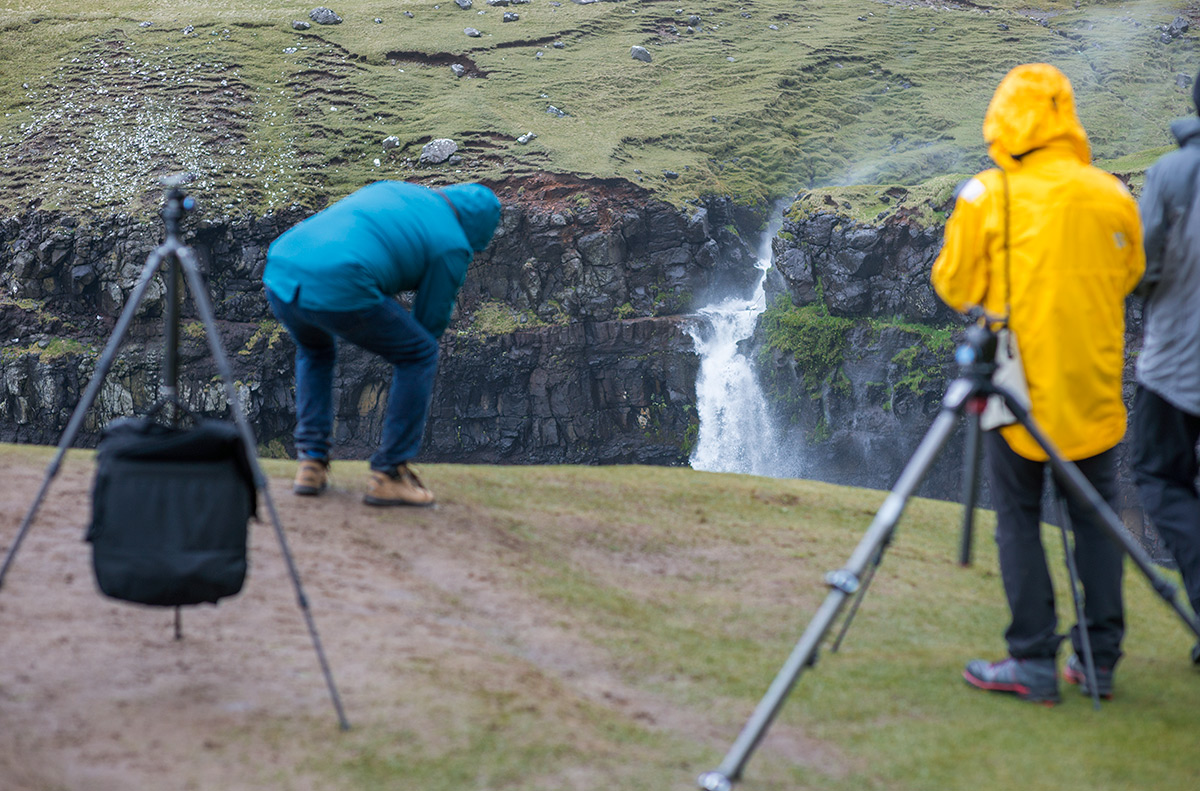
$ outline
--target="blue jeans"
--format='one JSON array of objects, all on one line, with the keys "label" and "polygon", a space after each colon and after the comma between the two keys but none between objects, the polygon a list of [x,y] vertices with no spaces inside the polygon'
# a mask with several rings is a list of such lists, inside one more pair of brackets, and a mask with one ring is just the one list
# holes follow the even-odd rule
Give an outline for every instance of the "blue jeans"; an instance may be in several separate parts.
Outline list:
[{"label": "blue jeans", "polygon": [[340,338],[378,355],[394,366],[379,450],[370,459],[371,469],[387,471],[415,457],[419,450],[430,406],[438,358],[438,340],[395,300],[387,299],[368,309],[352,311],[323,311],[304,309],[294,302],[285,303],[269,289],[265,289],[267,300],[274,314],[289,332],[296,346],[296,403],[297,421],[294,437],[298,455],[327,460],[329,455],[334,414],[332,399],[333,376],[336,359],[336,339]]}]

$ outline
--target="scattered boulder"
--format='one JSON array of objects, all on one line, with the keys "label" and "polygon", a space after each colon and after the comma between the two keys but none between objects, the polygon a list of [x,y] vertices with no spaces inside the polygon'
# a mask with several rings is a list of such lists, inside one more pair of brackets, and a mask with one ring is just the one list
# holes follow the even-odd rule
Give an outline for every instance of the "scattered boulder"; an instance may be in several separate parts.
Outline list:
[{"label": "scattered boulder", "polygon": [[472,27],[468,27],[464,29],[465,36],[466,35],[469,37],[481,37],[482,33],[478,30]]},{"label": "scattered boulder", "polygon": [[486,0],[488,5],[494,7],[506,7],[511,4],[510,0]]},{"label": "scattered boulder", "polygon": [[384,20],[381,18],[377,17],[372,21],[377,24],[382,24]]},{"label": "scattered boulder", "polygon": [[566,45],[561,41],[555,41],[552,43],[552,47],[558,49],[563,49]]},{"label": "scattered boulder", "polygon": [[404,16],[408,18],[414,18],[414,14],[410,11],[406,11],[402,13],[404,14]]},{"label": "scattered boulder", "polygon": [[511,12],[504,12],[502,20],[504,22],[514,22],[519,20],[519,15],[515,13]]},{"label": "scattered boulder", "polygon": [[521,144],[525,144],[536,138],[538,136],[533,132],[528,132],[517,138],[517,142]]},{"label": "scattered boulder", "polygon": [[1187,20],[1181,16],[1177,16],[1169,25],[1159,26],[1161,33],[1160,40],[1165,43],[1177,38],[1181,37],[1188,32],[1189,24]]},{"label": "scattered boulder", "polygon": [[195,29],[193,25],[187,25],[182,31],[183,36],[188,36],[193,34]]},{"label": "scattered boulder", "polygon": [[311,29],[311,23],[307,21],[303,20],[294,20],[291,22],[291,26],[294,30],[301,31],[305,31]]},{"label": "scattered boulder", "polygon": [[434,140],[424,146],[418,161],[423,164],[440,164],[449,160],[458,151],[458,146],[453,140],[443,138]]},{"label": "scattered boulder", "polygon": [[399,147],[400,143],[399,136],[392,135],[385,138],[382,142],[382,147],[384,151],[387,151]]},{"label": "scattered boulder", "polygon": [[145,28],[149,27],[153,25],[153,21],[144,21],[139,23],[139,27]]},{"label": "scattered boulder", "polygon": [[648,63],[652,62],[652,57],[650,52],[644,47],[635,45],[631,49],[631,58]]},{"label": "scattered boulder", "polygon": [[455,4],[462,10],[470,10],[473,6],[472,0],[455,0]]},{"label": "scattered boulder", "polygon": [[314,23],[325,25],[333,25],[340,24],[344,21],[340,16],[330,9],[326,7],[317,7],[310,11],[309,17]]},{"label": "scattered boulder", "polygon": [[466,75],[466,68],[461,64],[455,63],[450,65],[450,68],[455,75],[455,76],[460,78]]},{"label": "scattered boulder", "polygon": [[547,114],[550,114],[560,118],[564,117],[568,114],[553,105],[549,105],[546,111]]}]

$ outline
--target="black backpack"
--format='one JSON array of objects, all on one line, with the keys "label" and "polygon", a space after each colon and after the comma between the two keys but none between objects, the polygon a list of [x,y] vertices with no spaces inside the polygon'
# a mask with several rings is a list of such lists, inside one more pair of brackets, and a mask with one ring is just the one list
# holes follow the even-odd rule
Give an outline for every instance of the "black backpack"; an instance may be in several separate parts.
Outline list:
[{"label": "black backpack", "polygon": [[93,564],[98,585],[105,596],[159,607],[212,603],[241,591],[247,568],[247,521],[256,513],[256,487],[241,436],[232,423],[200,419],[190,428],[162,425],[148,418],[125,418],[114,421],[104,429],[97,452],[92,521],[85,537],[93,546]]}]

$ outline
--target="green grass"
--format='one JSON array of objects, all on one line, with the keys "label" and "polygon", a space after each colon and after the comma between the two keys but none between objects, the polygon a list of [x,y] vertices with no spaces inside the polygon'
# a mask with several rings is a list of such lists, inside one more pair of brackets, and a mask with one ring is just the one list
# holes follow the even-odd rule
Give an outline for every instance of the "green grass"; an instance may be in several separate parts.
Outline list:
[{"label": "green grass", "polygon": [[[292,204],[319,205],[376,178],[495,181],[545,172],[627,179],[677,203],[705,194],[731,195],[748,205],[790,195],[800,188],[856,184],[918,184],[938,175],[973,172],[987,163],[980,131],[984,109],[1000,77],[1016,63],[1046,59],[1072,78],[1097,158],[1114,161],[1171,144],[1166,121],[1192,112],[1189,91],[1175,86],[1175,75],[1195,73],[1195,39],[1159,43],[1157,28],[1178,13],[1172,3],[1043,3],[1044,15],[1011,0],[990,7],[897,5],[851,0],[799,4],[789,0],[683,6],[645,0],[582,5],[539,0],[513,8],[521,20],[502,24],[500,8],[458,9],[453,2],[347,0],[336,7],[346,22],[298,33],[289,24],[311,8],[295,4],[112,2],[97,10],[61,0],[21,1],[0,10],[0,162],[8,184],[0,206],[147,211],[159,201],[156,176],[185,168],[201,174],[195,190],[209,211],[262,211]],[[418,165],[421,145],[438,136],[457,140],[463,160],[455,165]],[[645,45],[654,55],[650,65],[628,57],[631,45]],[[448,67],[463,62],[478,76],[455,78]],[[382,139],[397,136],[401,145],[385,153]],[[702,19],[698,30],[686,32],[690,13]],[[462,34],[467,25],[484,31],[477,40]],[[560,118],[546,113],[551,104],[568,114]],[[529,131],[538,136],[524,145],[516,139]]]},{"label": "green grass", "polygon": [[[338,528],[410,557],[413,538],[467,547],[488,560],[477,569],[495,587],[537,600],[539,635],[553,635],[579,663],[547,664],[501,621],[485,632],[509,636],[453,643],[451,626],[479,617],[461,596],[443,595],[421,617],[442,626],[428,648],[409,657],[377,657],[370,672],[407,679],[399,701],[376,701],[351,713],[357,727],[339,739],[329,739],[328,722],[261,722],[247,737],[311,744],[305,770],[330,788],[377,789],[403,785],[429,791],[481,788],[531,791],[607,785],[631,789],[685,789],[699,772],[716,767],[828,592],[822,575],[845,564],[882,502],[885,493],[807,482],[653,467],[511,467],[425,465],[419,470],[442,502],[437,511],[364,513]],[[1186,657],[1193,640],[1131,565],[1126,576],[1128,633],[1115,698],[1098,712],[1073,688],[1064,686],[1064,703],[1052,710],[971,689],[959,677],[968,658],[1000,658],[1007,615],[996,566],[991,512],[978,512],[975,565],[957,566],[961,510],[954,504],[913,498],[840,653],[823,648],[817,665],[803,673],[764,744],[749,762],[741,789],[932,790],[1187,788],[1200,766],[1191,742],[1200,718],[1195,702],[1197,678]],[[1044,536],[1061,597],[1066,586],[1059,535],[1048,527]],[[36,464],[50,455],[49,449],[2,445],[3,458]],[[265,460],[275,490],[286,485],[292,462]],[[337,482],[365,477],[365,462],[336,462]],[[594,676],[619,693],[612,698],[583,693]],[[1071,623],[1069,599],[1058,602],[1063,625]],[[71,464],[91,459],[87,452],[72,452]]]},{"label": "green grass", "polygon": [[[1002,656],[1005,613],[990,534],[992,514],[980,512],[976,564],[965,570],[955,564],[961,510],[952,504],[913,499],[863,608],[838,655],[823,652],[820,664],[801,678],[777,728],[815,738],[844,757],[852,769],[829,772],[791,768],[769,751],[750,764],[744,788],[895,789],[1120,788],[1185,786],[1199,766],[1188,741],[1200,715],[1190,703],[1197,679],[1185,660],[1190,638],[1132,568],[1128,574],[1129,635],[1118,698],[1097,712],[1069,687],[1062,706],[1049,710],[970,690],[958,676],[967,658]],[[432,466],[423,469],[432,486],[497,521],[519,546],[523,583],[561,611],[562,621],[600,647],[627,682],[709,716],[731,740],[826,594],[820,574],[841,565],[860,539],[884,494],[799,481],[782,481],[658,468],[512,468]],[[556,727],[537,737],[527,722],[508,735],[528,769],[580,761],[611,761],[623,749],[647,764],[618,774],[629,788],[683,787],[691,774],[719,763],[722,751],[615,726],[604,711],[575,710],[604,746],[598,756],[582,756]],[[1046,538],[1060,593],[1066,589],[1057,533],[1047,528]],[[468,728],[467,744],[483,750],[485,762],[499,761],[500,746]],[[476,758],[442,755],[462,778]],[[636,559],[635,570],[620,570],[621,558]],[[376,765],[375,780],[392,776]],[[487,787],[522,787],[498,781]]]}]

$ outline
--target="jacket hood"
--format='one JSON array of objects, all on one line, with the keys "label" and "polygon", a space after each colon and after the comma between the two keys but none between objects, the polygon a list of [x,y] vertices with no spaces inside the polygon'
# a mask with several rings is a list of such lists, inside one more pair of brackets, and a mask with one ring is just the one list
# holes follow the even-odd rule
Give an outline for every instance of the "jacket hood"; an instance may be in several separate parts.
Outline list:
[{"label": "jacket hood", "polygon": [[440,190],[456,210],[460,224],[472,249],[477,252],[484,250],[490,242],[500,219],[501,205],[497,196],[488,188],[482,185],[473,183],[448,186]]},{"label": "jacket hood", "polygon": [[1067,77],[1055,67],[1044,63],[1023,64],[1010,71],[999,84],[986,112],[983,128],[983,133],[991,159],[1005,171],[1014,171],[1020,168],[1019,157],[1029,152],[1052,144],[1067,147],[1084,164],[1090,163],[1091,155],[1086,133],[1077,117],[1072,86]]},{"label": "jacket hood", "polygon": [[1180,146],[1186,145],[1190,142],[1195,143],[1200,142],[1196,139],[1200,132],[1200,117],[1191,116],[1173,121],[1170,125],[1170,128],[1177,141]]}]

